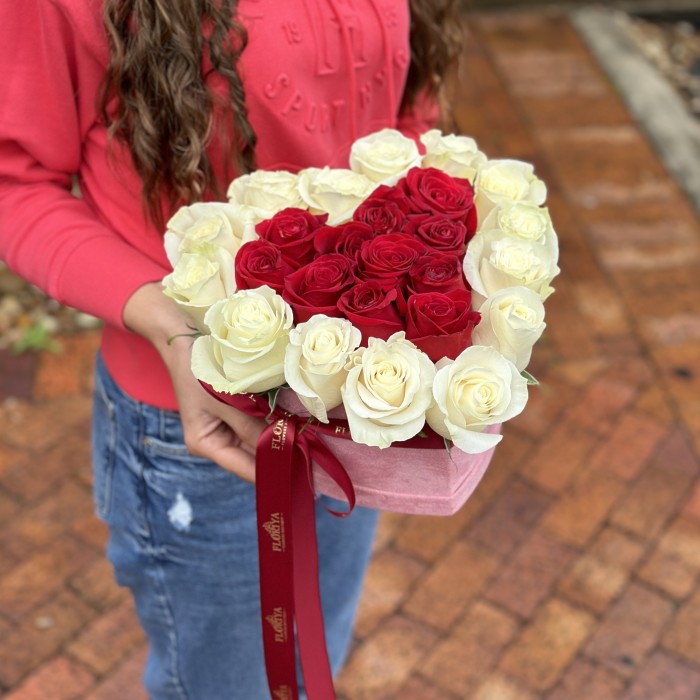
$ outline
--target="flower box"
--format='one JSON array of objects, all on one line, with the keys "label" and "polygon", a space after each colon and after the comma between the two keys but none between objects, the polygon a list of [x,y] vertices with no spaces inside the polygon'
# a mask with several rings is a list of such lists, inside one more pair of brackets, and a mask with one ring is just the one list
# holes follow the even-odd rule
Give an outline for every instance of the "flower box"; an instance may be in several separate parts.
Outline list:
[{"label": "flower box", "polygon": [[[445,448],[429,449],[395,446],[383,449],[360,444],[347,439],[323,437],[324,441],[347,471],[352,481],[358,505],[381,510],[410,514],[446,516],[456,513],[468,499],[484,475],[494,453],[495,447],[478,454],[468,454],[454,448],[450,452]],[[341,489],[323,470],[314,465],[314,484],[316,491],[338,499],[344,499]],[[308,412],[301,405],[291,391],[282,391],[278,403],[284,409],[301,416],[308,416]],[[328,415],[332,418],[345,418],[342,409],[335,409]],[[488,427],[484,432],[495,434],[500,433],[501,424]]]}]

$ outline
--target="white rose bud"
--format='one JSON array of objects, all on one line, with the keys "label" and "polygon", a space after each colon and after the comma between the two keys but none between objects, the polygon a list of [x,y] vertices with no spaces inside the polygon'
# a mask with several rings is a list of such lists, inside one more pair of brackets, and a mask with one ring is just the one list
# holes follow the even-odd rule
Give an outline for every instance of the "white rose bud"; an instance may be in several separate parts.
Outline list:
[{"label": "white rose bud", "polygon": [[343,402],[353,440],[363,444],[385,448],[397,441],[407,440],[419,433],[425,423],[425,414],[432,401],[431,389],[435,373],[435,367],[428,357],[407,340],[404,332],[394,333],[387,341],[376,338],[369,339],[367,348],[361,348],[355,351],[348,362],[348,375],[342,389]]},{"label": "white rose bud", "polygon": [[284,357],[293,320],[292,308],[268,286],[262,286],[252,290],[242,290],[214,304],[205,315],[204,321],[211,334],[202,336],[195,340],[192,351],[192,371],[197,378],[209,384],[217,391],[232,394],[247,392],[258,393],[267,391],[284,384]]},{"label": "white rose bud", "polygon": [[543,244],[550,250],[551,255],[556,263],[559,253],[557,236],[554,230],[548,209],[526,201],[501,202],[494,208],[480,225],[480,229],[484,231],[497,229],[510,236],[538,243]]},{"label": "white rose bud", "polygon": [[212,245],[201,245],[197,253],[182,253],[172,273],[168,274],[163,281],[165,295],[173,299],[179,307],[189,315],[201,331],[204,327],[204,314],[216,302],[236,291],[234,264],[234,260],[230,253],[223,248]]},{"label": "white rose bud", "polygon": [[482,432],[486,426],[501,423],[519,414],[524,408],[528,398],[527,382],[520,374],[515,366],[492,348],[474,345],[464,350],[454,361],[444,358],[438,362],[433,388],[435,402],[427,412],[427,422],[434,431],[453,442],[460,450],[473,454],[484,452],[497,444],[503,436]]},{"label": "white rose bud", "polygon": [[453,177],[468,179],[473,184],[479,168],[487,162],[487,158],[478,148],[476,142],[473,138],[451,134],[444,136],[436,128],[423,134],[420,139],[426,149],[426,153],[422,160],[422,168],[432,167],[443,171]]},{"label": "white rose bud", "polygon": [[230,185],[227,194],[229,200],[250,207],[254,213],[256,222],[270,218],[277,212],[290,207],[299,208],[305,208],[300,196],[298,188],[298,175],[285,171],[271,171],[257,170],[251,173],[243,175],[233,180]]},{"label": "white rose bud", "polygon": [[507,287],[523,286],[533,290],[544,300],[555,290],[549,284],[560,271],[549,249],[543,244],[505,235],[500,230],[479,232],[470,242],[463,263],[464,273],[472,289],[476,294],[479,305],[486,298]]},{"label": "white rose bud", "polygon": [[359,174],[347,169],[332,169],[327,166],[322,169],[314,168],[308,168],[299,172],[299,190],[305,206],[314,214],[329,213],[327,225],[336,225],[351,219],[355,210],[371,193],[375,186],[373,182],[363,175]]},{"label": "white rose bud", "polygon": [[167,230],[164,236],[164,244],[167,257],[174,268],[183,253],[197,252],[202,245],[214,245],[224,248],[234,257],[242,244],[257,238],[254,228],[254,220],[250,209],[230,203],[210,202],[206,203],[196,203],[179,209],[167,224]]},{"label": "white rose bud", "polygon": [[479,221],[483,221],[497,203],[508,201],[528,201],[538,205],[543,204],[546,198],[547,192],[545,184],[534,175],[534,165],[522,161],[505,159],[499,159],[489,161],[479,168],[475,183],[475,201]]},{"label": "white rose bud", "polygon": [[363,174],[376,184],[394,185],[413,167],[421,165],[421,156],[414,141],[406,137],[397,130],[389,129],[383,129],[355,141],[351,148],[350,159],[350,167],[353,171]]},{"label": "white rose bud", "polygon": [[342,403],[341,387],[347,375],[346,364],[349,356],[361,343],[361,332],[346,319],[332,318],[322,314],[313,315],[307,322],[300,324],[290,332],[290,342],[286,349],[285,362],[285,379],[309,413],[324,423],[328,422],[327,412]]},{"label": "white rose bud", "polygon": [[529,363],[533,347],[542,334],[546,325],[544,321],[544,306],[538,294],[524,287],[511,287],[500,291],[488,298],[480,308],[481,320],[472,333],[472,344],[492,347],[513,363],[519,371],[524,370]]}]

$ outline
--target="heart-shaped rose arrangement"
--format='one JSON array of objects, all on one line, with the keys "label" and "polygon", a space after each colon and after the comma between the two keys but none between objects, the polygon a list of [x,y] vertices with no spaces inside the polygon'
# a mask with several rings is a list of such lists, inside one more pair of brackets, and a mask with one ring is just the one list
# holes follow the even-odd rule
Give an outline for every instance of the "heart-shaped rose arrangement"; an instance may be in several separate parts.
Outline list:
[{"label": "heart-shaped rose arrangement", "polygon": [[486,428],[515,417],[526,406],[529,375],[525,371],[533,346],[545,328],[543,302],[552,291],[550,284],[557,273],[558,241],[544,204],[546,189],[530,164],[513,160],[488,160],[471,138],[429,131],[420,138],[426,153],[398,132],[386,129],[354,142],[349,169],[309,168],[298,173],[259,171],[235,179],[229,189],[229,203],[199,203],[183,208],[170,220],[164,242],[174,271],[164,279],[165,292],[189,313],[202,334],[193,344],[192,372],[217,392],[227,394],[276,392],[288,386],[313,418],[325,424],[330,410],[343,406],[353,441],[383,448],[421,434],[427,426],[466,453],[480,453],[493,447],[502,437]]}]

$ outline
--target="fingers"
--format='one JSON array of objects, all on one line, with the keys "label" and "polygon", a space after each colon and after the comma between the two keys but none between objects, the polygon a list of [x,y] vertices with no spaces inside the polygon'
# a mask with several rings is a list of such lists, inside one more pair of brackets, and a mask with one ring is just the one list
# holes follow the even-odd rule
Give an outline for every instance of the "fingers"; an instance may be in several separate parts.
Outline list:
[{"label": "fingers", "polygon": [[221,421],[227,424],[239,439],[242,447],[244,446],[254,452],[259,438],[266,425],[263,419],[250,416],[243,412],[220,403],[217,414]]},{"label": "fingers", "polygon": [[218,454],[214,454],[212,459],[223,468],[235,474],[243,480],[251,483],[255,483],[255,456],[245,449],[241,448],[230,448]]},{"label": "fingers", "polygon": [[247,481],[253,482],[255,478],[255,450],[258,438],[266,423],[261,419],[255,418],[222,403],[208,394],[194,377],[190,368],[189,349],[184,348],[170,354],[168,366],[178,400],[186,444],[191,453],[211,460]]},{"label": "fingers", "polygon": [[213,421],[202,431],[188,431],[188,427],[185,423],[185,438],[188,449],[192,454],[206,458],[216,463],[223,468],[235,474],[246,481],[255,482],[255,449],[243,443],[237,434],[225,423],[221,421]]}]

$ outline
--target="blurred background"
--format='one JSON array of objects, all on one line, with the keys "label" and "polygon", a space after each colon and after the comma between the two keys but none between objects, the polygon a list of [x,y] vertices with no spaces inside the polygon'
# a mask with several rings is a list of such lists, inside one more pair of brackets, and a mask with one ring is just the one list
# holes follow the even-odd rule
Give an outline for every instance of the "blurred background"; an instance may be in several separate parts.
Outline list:
[{"label": "blurred background", "polygon": [[[531,161],[550,189],[547,202],[560,240],[562,273],[547,304],[547,329],[529,368],[541,381],[522,416],[508,423],[490,469],[465,508],[449,519],[384,514],[360,611],[352,655],[337,685],[342,700],[696,700],[700,698],[700,244],[700,130],[700,2],[569,3],[492,0],[464,0],[466,45],[450,87],[455,128],[474,138],[489,157]],[[140,677],[146,651],[128,596],[115,586],[104,552],[107,532],[92,514],[88,445],[91,369],[100,331],[96,320],[54,303],[0,266],[0,614],[0,697],[8,700],[141,700]]]}]

